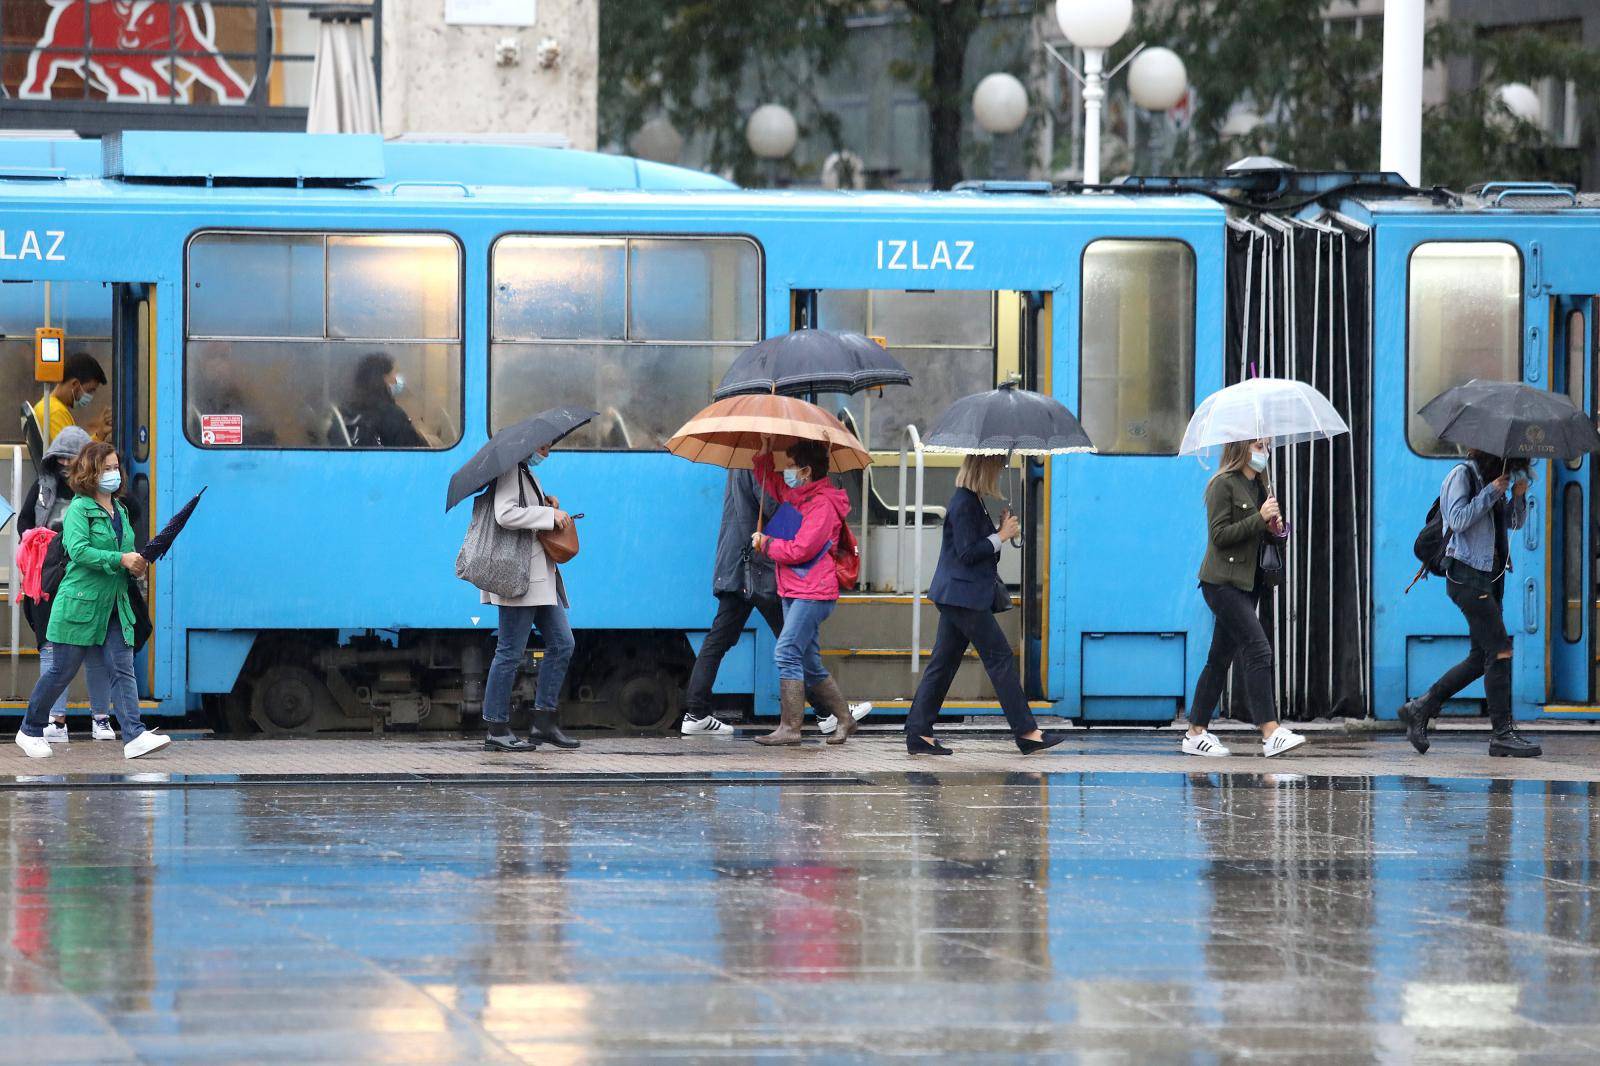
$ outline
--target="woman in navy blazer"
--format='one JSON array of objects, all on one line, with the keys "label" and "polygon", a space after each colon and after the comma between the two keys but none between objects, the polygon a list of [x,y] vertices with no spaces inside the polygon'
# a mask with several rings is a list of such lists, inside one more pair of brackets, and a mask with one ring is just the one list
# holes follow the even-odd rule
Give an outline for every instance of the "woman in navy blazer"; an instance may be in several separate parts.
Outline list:
[{"label": "woman in navy blazer", "polygon": [[1020,682],[1014,653],[994,615],[998,607],[1009,606],[1009,594],[998,575],[998,559],[1005,543],[1016,538],[1021,527],[1008,508],[997,528],[983,502],[983,496],[999,498],[997,484],[1004,457],[975,455],[966,457],[957,476],[957,488],[949,503],[942,533],[940,558],[927,594],[939,611],[939,623],[932,652],[918,687],[905,726],[909,754],[951,754],[951,750],[933,738],[933,726],[968,646],[975,646],[1022,752],[1028,755],[1062,743],[1066,734],[1041,732],[1031,712]]}]

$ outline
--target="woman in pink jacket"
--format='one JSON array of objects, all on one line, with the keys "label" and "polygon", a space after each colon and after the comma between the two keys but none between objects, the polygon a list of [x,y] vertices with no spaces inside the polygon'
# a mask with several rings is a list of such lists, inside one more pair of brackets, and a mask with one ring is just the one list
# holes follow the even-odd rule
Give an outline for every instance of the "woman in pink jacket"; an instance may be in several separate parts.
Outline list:
[{"label": "woman in pink jacket", "polygon": [[755,460],[755,473],[769,495],[799,510],[803,520],[792,539],[776,539],[756,531],[751,546],[775,561],[778,591],[785,621],[774,652],[779,674],[781,718],[778,729],[756,741],[768,745],[798,744],[808,688],[820,710],[834,715],[840,725],[827,739],[828,744],[843,744],[858,726],[839,688],[821,663],[820,625],[832,612],[839,597],[839,584],[832,552],[839,539],[841,526],[851,510],[847,495],[828,480],[829,454],[826,444],[802,440],[785,451],[791,465],[780,479],[775,473],[768,440]]}]

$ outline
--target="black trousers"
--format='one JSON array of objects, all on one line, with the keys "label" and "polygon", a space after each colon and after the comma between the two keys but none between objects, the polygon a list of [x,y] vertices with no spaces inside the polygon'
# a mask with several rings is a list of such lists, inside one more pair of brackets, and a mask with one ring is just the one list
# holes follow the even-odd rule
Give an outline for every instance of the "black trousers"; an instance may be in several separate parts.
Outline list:
[{"label": "black trousers", "polygon": [[1253,722],[1259,727],[1277,720],[1272,672],[1272,652],[1258,614],[1259,592],[1246,592],[1233,586],[1215,585],[1202,582],[1200,586],[1205,600],[1215,616],[1213,639],[1189,711],[1189,722],[1193,727],[1206,728],[1220,700],[1228,672],[1237,656],[1244,669],[1246,699]]},{"label": "black trousers", "polygon": [[685,701],[685,716],[697,719],[709,714],[712,689],[723,658],[737,642],[752,612],[758,610],[775,636],[783,630],[783,615],[780,600],[775,596],[758,598],[752,603],[737,593],[717,593],[718,610],[694,663],[687,686]]},{"label": "black trousers", "polygon": [[905,725],[907,735],[926,736],[930,733],[969,645],[976,648],[1011,728],[1019,737],[1038,728],[1022,688],[1013,651],[992,611],[937,604],[939,622],[931,655],[918,686]]},{"label": "black trousers", "polygon": [[1498,657],[1513,645],[1504,625],[1502,606],[1504,582],[1451,559],[1447,573],[1447,594],[1467,620],[1471,647],[1466,657],[1446,671],[1424,695],[1423,700],[1430,711],[1436,712],[1443,703],[1480,677],[1484,680],[1487,708],[1491,722],[1497,730],[1511,724],[1511,659]]}]

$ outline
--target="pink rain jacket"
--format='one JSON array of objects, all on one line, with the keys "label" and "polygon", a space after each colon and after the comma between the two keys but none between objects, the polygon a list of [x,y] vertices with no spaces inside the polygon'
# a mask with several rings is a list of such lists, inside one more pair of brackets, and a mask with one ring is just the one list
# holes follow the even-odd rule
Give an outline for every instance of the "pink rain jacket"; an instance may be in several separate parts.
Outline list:
[{"label": "pink rain jacket", "polygon": [[755,474],[771,497],[797,508],[802,516],[801,526],[792,540],[770,539],[765,544],[765,552],[776,564],[778,593],[782,598],[831,601],[839,599],[839,586],[832,551],[838,540],[840,526],[851,510],[848,495],[825,478],[792,489],[775,471],[770,455],[758,455],[755,460]]}]

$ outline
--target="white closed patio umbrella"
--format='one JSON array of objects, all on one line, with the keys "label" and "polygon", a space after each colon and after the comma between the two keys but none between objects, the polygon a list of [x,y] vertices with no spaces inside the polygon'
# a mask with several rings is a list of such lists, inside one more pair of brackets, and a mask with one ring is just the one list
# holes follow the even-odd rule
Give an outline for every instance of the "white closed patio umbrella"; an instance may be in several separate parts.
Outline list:
[{"label": "white closed patio umbrella", "polygon": [[362,24],[372,13],[368,6],[340,5],[314,8],[311,15],[321,22],[307,123],[307,133],[337,133],[370,134],[382,132],[374,74]]},{"label": "white closed patio umbrella", "polygon": [[1252,378],[1221,390],[1206,398],[1191,418],[1179,448],[1180,454],[1199,454],[1235,441],[1268,440],[1274,447],[1330,438],[1350,431],[1329,400],[1305,382],[1272,378]]}]

